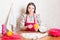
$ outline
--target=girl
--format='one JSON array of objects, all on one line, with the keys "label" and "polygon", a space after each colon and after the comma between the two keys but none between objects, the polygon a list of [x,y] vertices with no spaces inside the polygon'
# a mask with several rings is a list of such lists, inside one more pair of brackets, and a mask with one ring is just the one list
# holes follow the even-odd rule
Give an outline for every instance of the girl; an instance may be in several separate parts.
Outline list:
[{"label": "girl", "polygon": [[[22,19],[20,23],[20,27],[19,30],[23,30],[30,31],[38,31],[38,30],[40,27],[40,23],[41,23],[40,19],[40,15],[37,15],[36,12],[36,7],[34,3],[31,2],[27,5],[26,12],[22,17]],[[38,28],[34,29],[33,25],[35,24],[38,24]]]}]

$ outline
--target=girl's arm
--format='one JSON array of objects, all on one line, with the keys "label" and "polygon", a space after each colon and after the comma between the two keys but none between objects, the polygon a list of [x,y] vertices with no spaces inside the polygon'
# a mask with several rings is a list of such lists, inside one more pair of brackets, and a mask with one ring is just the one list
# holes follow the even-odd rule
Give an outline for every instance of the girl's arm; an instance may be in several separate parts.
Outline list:
[{"label": "girl's arm", "polygon": [[37,22],[39,26],[39,28],[38,28],[40,32],[46,32],[47,30],[47,28],[44,23],[41,22],[40,15],[37,15]]},{"label": "girl's arm", "polygon": [[38,26],[38,30],[39,30],[41,23],[40,14],[36,14],[36,17]]},{"label": "girl's arm", "polygon": [[18,31],[21,30],[25,30],[27,28],[23,25],[25,25],[25,16],[27,15],[22,15],[21,18],[22,19],[18,22],[20,22],[16,30]]},{"label": "girl's arm", "polygon": [[20,23],[20,30],[25,30],[26,29],[25,22],[26,15],[22,15]]}]

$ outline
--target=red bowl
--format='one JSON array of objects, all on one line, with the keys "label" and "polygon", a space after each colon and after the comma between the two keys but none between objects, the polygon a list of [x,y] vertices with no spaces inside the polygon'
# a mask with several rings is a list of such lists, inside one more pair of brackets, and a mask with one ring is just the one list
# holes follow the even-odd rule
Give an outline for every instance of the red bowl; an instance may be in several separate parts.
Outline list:
[{"label": "red bowl", "polygon": [[60,29],[54,28],[53,28],[49,30],[48,33],[49,35],[54,36],[60,36]]}]

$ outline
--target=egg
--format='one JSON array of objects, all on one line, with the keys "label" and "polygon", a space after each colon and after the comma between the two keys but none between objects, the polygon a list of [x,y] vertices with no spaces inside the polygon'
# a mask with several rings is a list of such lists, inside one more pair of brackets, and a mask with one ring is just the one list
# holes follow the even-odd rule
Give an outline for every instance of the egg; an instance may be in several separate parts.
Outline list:
[{"label": "egg", "polygon": [[38,28],[38,24],[34,24],[34,29],[37,29]]},{"label": "egg", "polygon": [[11,31],[7,31],[6,34],[8,36],[12,36],[12,32]]}]

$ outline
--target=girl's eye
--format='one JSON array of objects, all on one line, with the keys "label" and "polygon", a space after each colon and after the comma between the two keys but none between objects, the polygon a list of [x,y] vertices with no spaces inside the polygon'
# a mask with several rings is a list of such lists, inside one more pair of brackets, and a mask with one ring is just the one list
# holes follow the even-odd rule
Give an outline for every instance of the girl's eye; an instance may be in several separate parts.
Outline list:
[{"label": "girl's eye", "polygon": [[32,9],[34,9],[33,7]]},{"label": "girl's eye", "polygon": [[31,9],[31,7],[28,8]]},{"label": "girl's eye", "polygon": [[29,9],[35,9],[30,7],[29,7]]}]

